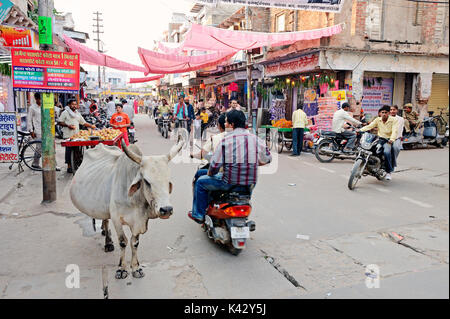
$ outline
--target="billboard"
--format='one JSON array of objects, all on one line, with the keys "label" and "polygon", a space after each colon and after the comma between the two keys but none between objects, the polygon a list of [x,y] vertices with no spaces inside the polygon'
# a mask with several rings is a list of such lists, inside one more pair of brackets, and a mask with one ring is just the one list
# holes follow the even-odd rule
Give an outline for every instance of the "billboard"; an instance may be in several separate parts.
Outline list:
[{"label": "billboard", "polygon": [[12,65],[12,71],[13,87],[15,91],[25,91],[55,93],[78,93],[80,86],[80,58],[79,54],[62,52],[42,51],[17,49],[11,49]]},{"label": "billboard", "polygon": [[33,44],[32,32],[31,30],[22,28],[5,26],[1,25],[0,28],[0,46],[6,47],[27,48],[32,48]]},{"label": "billboard", "polygon": [[374,116],[378,116],[378,110],[385,105],[391,105],[393,100],[394,82],[394,78],[365,78],[366,82],[371,84],[370,86],[366,84],[364,87],[362,105],[364,112],[370,114]]},{"label": "billboard", "polygon": [[195,0],[196,3],[200,3],[204,4],[215,5],[219,3],[225,4],[236,5],[248,6],[263,7],[278,8],[292,10],[302,10],[313,11],[332,12],[337,13],[341,11],[344,0],[259,0],[261,1],[253,0]]}]

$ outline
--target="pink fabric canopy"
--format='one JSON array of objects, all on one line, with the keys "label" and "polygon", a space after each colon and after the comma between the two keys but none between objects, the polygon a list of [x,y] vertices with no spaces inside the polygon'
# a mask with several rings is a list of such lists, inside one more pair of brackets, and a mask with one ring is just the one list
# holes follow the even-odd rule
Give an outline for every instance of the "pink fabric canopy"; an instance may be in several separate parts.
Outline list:
[{"label": "pink fabric canopy", "polygon": [[182,56],[174,54],[165,54],[140,48],[138,51],[142,62],[146,68],[146,76],[150,73],[163,74],[171,74],[188,72],[198,70],[207,67],[216,65],[231,58],[238,51],[208,54],[197,56]]},{"label": "pink fabric canopy", "polygon": [[81,62],[86,64],[102,66],[124,71],[130,71],[145,72],[146,70],[144,67],[131,64],[124,62],[104,54],[98,52],[64,35],[64,40],[66,43],[74,53],[79,53],[80,55]]},{"label": "pink fabric canopy", "polygon": [[163,51],[170,54],[181,54],[182,52],[190,49],[206,51],[214,51],[223,53],[236,52],[242,50],[248,50],[265,46],[271,47],[292,44],[299,41],[319,39],[323,37],[330,37],[343,31],[343,23],[330,27],[305,31],[277,33],[266,33],[243,31],[237,31],[212,27],[195,24],[192,24],[191,29],[186,33],[185,40],[178,48],[171,48],[160,44],[159,48]]},{"label": "pink fabric canopy", "polygon": [[164,75],[157,75],[157,76],[141,78],[130,78],[130,84],[140,83],[144,83],[154,81],[160,79],[164,77]]}]

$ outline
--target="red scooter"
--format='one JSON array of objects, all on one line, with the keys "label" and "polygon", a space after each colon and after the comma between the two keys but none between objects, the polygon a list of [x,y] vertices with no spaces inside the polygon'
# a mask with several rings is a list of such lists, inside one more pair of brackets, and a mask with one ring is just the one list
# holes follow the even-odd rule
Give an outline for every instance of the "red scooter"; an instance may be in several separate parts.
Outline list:
[{"label": "red scooter", "polygon": [[256,225],[254,221],[249,221],[248,218],[253,210],[250,202],[253,186],[235,186],[227,192],[221,191],[214,191],[210,193],[210,202],[208,206],[204,224],[202,226],[208,237],[216,243],[226,246],[233,255],[239,255],[246,247],[246,242],[250,237],[250,232],[255,231]]}]

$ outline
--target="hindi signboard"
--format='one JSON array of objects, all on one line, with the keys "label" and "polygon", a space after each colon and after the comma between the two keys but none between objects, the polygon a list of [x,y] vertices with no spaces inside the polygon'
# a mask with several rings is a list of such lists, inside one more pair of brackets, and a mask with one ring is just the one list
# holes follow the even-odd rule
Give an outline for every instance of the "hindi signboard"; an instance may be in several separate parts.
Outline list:
[{"label": "hindi signboard", "polygon": [[19,160],[17,134],[17,118],[15,113],[0,113],[0,163],[17,163]]},{"label": "hindi signboard", "polygon": [[281,62],[273,63],[266,66],[265,71],[265,75],[269,77],[275,77],[285,75],[300,73],[315,70],[319,65],[319,54],[310,54],[307,55]]},{"label": "hindi signboard", "polygon": [[33,42],[32,33],[30,29],[21,28],[15,27],[3,26],[3,24],[0,28],[0,46],[6,47],[27,48],[32,48]]},{"label": "hindi signboard", "polygon": [[276,8],[294,10],[318,11],[327,12],[332,12],[336,13],[341,12],[344,0],[317,0],[313,1],[309,0],[262,0],[258,1],[252,0],[195,0],[195,2],[205,4],[212,5],[216,5],[219,3],[232,5],[251,6],[257,7]]},{"label": "hindi signboard", "polygon": [[79,54],[62,52],[42,51],[17,49],[11,49],[12,63],[12,67],[13,87],[15,91],[25,91],[55,93],[78,93],[80,86],[79,80],[80,76],[80,58]]},{"label": "hindi signboard", "polygon": [[364,88],[363,93],[362,107],[365,113],[370,114],[373,116],[378,116],[378,110],[385,105],[392,105],[393,98],[394,78],[366,78],[366,82],[371,83],[371,86],[366,85]]}]

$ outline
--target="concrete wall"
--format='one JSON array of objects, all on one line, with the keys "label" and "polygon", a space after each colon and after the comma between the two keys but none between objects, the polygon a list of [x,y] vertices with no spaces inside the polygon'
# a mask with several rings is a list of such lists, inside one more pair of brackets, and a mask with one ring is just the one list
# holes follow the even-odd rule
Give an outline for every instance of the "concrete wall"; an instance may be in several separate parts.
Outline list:
[{"label": "concrete wall", "polygon": [[[448,23],[449,7],[441,4],[421,2],[414,2],[406,0],[346,0],[340,14],[306,11],[298,11],[297,30],[307,30],[325,27],[340,23],[345,23],[345,27],[342,33],[321,41],[321,46],[352,48],[362,50],[385,51],[393,51],[401,53],[449,54],[448,41]],[[294,31],[294,10],[271,9],[271,33],[276,31],[276,17],[280,14],[286,14],[286,31]],[[296,48],[292,47],[290,53],[295,52]]]}]

